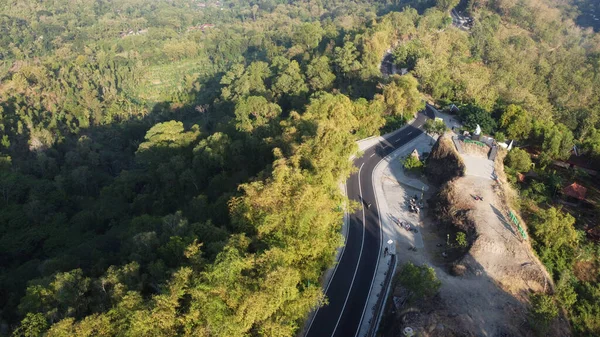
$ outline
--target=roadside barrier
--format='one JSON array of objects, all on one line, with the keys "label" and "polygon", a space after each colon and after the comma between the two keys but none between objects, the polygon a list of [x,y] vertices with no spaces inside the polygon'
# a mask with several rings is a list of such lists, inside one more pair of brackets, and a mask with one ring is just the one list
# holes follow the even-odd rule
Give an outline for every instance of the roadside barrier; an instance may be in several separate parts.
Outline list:
[{"label": "roadside barrier", "polygon": [[386,301],[389,287],[395,271],[396,262],[396,258],[395,254],[391,254],[390,262],[388,265],[388,270],[386,273],[386,277],[384,281],[380,292],[377,296],[378,296],[377,301],[373,308],[374,314],[372,318],[369,322],[370,325],[366,337],[376,337],[377,332]]},{"label": "roadside barrier", "polygon": [[527,235],[525,231],[521,226],[519,221],[516,216],[512,211],[509,211],[509,217],[514,224],[516,225],[519,232],[523,238],[523,239],[527,239]]}]

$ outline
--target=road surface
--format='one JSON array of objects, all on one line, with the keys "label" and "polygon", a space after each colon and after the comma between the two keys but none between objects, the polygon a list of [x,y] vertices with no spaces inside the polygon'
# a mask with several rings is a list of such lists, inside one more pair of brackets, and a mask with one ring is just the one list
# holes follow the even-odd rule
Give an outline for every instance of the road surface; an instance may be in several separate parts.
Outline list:
[{"label": "road surface", "polygon": [[372,182],[372,173],[377,163],[397,148],[408,142],[423,133],[421,127],[428,117],[433,119],[433,111],[428,107],[425,112],[421,112],[413,123],[389,138],[365,150],[363,156],[354,160],[354,164],[359,170],[348,178],[346,185],[348,198],[361,204],[357,211],[349,216],[348,233],[345,246],[333,275],[325,289],[329,304],[317,310],[315,315],[307,330],[306,337],[351,337],[356,335],[360,329],[362,318],[369,308],[365,308],[373,281],[381,245],[381,235],[379,215]]}]

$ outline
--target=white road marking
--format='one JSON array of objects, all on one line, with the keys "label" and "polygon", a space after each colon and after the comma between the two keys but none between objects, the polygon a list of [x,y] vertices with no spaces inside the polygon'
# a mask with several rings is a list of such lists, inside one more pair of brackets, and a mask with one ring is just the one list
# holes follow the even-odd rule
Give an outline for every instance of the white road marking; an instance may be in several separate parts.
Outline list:
[{"label": "white road marking", "polygon": [[399,139],[395,141],[395,143],[399,143],[402,139]]},{"label": "white road marking", "polygon": [[411,132],[408,132],[407,135],[408,135],[412,134],[412,130]]},{"label": "white road marking", "polygon": [[[379,212],[379,208],[377,214],[378,218],[380,237],[380,243],[376,265],[375,269],[368,294],[367,299],[364,306],[360,321],[359,320],[359,325],[356,332],[354,337],[357,337],[361,329],[362,324],[366,310],[368,306],[368,301],[372,291],[375,279],[377,275],[377,272],[380,259],[380,255],[383,243],[383,232],[381,224],[381,218]],[[385,158],[386,158],[392,155],[391,154],[382,159],[377,163],[372,171],[371,177],[372,183],[372,187],[375,186],[375,182],[373,181],[374,177],[374,173],[379,165],[383,162]],[[375,204],[378,205],[378,200],[376,192],[374,187],[373,188],[375,199]],[[377,324],[377,322],[371,322],[371,324]]]},{"label": "white road marking", "polygon": [[[358,268],[359,263],[357,264],[349,290],[341,312],[333,332],[332,336],[334,335],[342,315],[345,309],[348,299],[351,290],[353,285]],[[363,213],[363,236],[361,244],[361,249],[359,255],[359,262],[362,254],[364,244],[365,226],[365,221],[364,202],[361,202],[362,209]],[[367,306],[368,302],[368,298],[367,298],[359,324],[355,337],[357,336],[360,330]],[[378,211],[378,220],[380,228],[380,246],[379,248],[380,252],[383,243],[382,238],[383,232],[382,234],[381,219]],[[379,256],[376,265],[375,274],[374,272],[369,292],[370,296],[372,290],[379,263]],[[325,293],[326,293],[334,277],[338,267],[340,263],[337,263],[331,278],[326,288]],[[360,167],[358,176],[359,180],[359,189],[360,197],[362,200],[362,191],[360,181],[360,176],[363,165],[364,167],[364,162]],[[307,330],[306,334],[307,336],[309,332],[315,317],[316,317],[320,308],[316,312]],[[345,245],[342,251],[338,262],[341,261],[343,254],[345,250]],[[422,127],[423,123],[419,125],[415,125],[418,129]],[[382,148],[385,149],[388,145],[383,145]],[[376,166],[375,169],[383,160],[383,158]],[[376,205],[377,203],[377,196],[375,193]],[[373,175],[374,169],[372,172],[372,178],[373,180]]]},{"label": "white road marking", "polygon": [[374,153],[370,156],[371,159],[374,155],[375,157],[375,153]]},{"label": "white road marking", "polygon": [[[345,309],[351,290],[353,286],[360,262],[363,250],[365,233],[365,219],[364,202],[361,202],[362,209],[363,215],[363,234],[361,242],[361,246],[359,255],[358,260],[359,261],[356,265],[355,270],[348,293],[345,300],[341,311],[333,331],[331,336],[334,336],[336,330],[338,326]],[[364,200],[362,197],[362,190],[360,180],[361,171],[364,163],[360,167],[358,175],[359,187],[359,194],[362,200]]]}]

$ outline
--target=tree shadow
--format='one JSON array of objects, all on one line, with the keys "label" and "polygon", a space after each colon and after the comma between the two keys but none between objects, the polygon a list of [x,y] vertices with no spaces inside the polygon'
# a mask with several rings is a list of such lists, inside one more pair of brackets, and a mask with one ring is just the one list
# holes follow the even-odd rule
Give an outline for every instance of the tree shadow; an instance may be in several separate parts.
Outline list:
[{"label": "tree shadow", "polygon": [[[101,125],[92,125],[76,134],[69,134],[48,148],[32,149],[29,145],[29,129],[25,127],[11,145],[12,169],[3,171],[2,175],[15,176],[20,186],[18,198],[3,205],[0,220],[6,229],[0,238],[3,247],[0,251],[0,306],[3,320],[14,322],[17,317],[15,308],[24,294],[28,281],[79,268],[88,276],[97,277],[103,274],[110,265],[119,265],[139,259],[130,254],[133,236],[138,232],[155,231],[154,223],[160,223],[163,216],[181,211],[185,217],[199,223],[209,222],[214,226],[230,233],[243,230],[230,224],[228,200],[239,192],[238,186],[256,176],[273,161],[272,144],[254,140],[246,133],[235,130],[230,121],[232,116],[210,106],[202,112],[195,109],[198,102],[213,102],[219,93],[216,89],[208,97],[206,92],[189,91],[189,103],[183,104],[168,101],[158,102],[149,107],[146,114]],[[152,162],[140,161],[136,154],[148,131],[156,124],[172,120],[184,122],[183,132],[189,132],[196,123],[202,131],[183,147],[157,144],[154,149],[157,153]],[[226,132],[229,141],[223,144],[227,164],[204,171],[194,170],[193,148],[216,131]],[[203,251],[208,261],[214,258],[219,242],[211,242],[211,235],[204,237],[198,236],[199,242],[206,242]],[[167,266],[153,266],[166,270],[157,274],[142,263],[140,274],[167,275]],[[204,83],[219,83],[220,73],[204,80]],[[257,133],[269,132],[260,128]]]},{"label": "tree shadow", "polygon": [[517,237],[517,235],[515,231],[511,225],[506,219],[500,210],[497,209],[494,205],[490,204],[490,206],[495,214],[503,225],[513,236]]}]

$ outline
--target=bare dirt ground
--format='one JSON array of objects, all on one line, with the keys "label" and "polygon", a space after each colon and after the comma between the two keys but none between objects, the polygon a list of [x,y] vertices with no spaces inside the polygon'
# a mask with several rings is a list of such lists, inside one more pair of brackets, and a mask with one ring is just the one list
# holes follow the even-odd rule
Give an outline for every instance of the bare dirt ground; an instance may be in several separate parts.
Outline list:
[{"label": "bare dirt ground", "polygon": [[[528,296],[533,292],[543,292],[551,286],[544,268],[532,252],[529,242],[521,237],[516,227],[508,218],[508,207],[505,200],[508,185],[502,186],[491,177],[497,175],[502,183],[504,176],[501,165],[496,165],[487,159],[485,149],[467,146],[462,158],[466,166],[466,175],[450,183],[450,199],[457,208],[469,210],[467,216],[475,228],[471,247],[466,252],[454,245],[453,230],[437,224],[434,215],[425,209],[419,221],[420,234],[424,247],[415,252],[400,248],[397,256],[400,264],[410,261],[416,264],[426,264],[433,267],[442,284],[439,295],[430,302],[416,304],[411,309],[405,305],[397,309],[389,308],[395,312],[387,316],[389,322],[383,336],[401,336],[401,330],[410,325],[420,336],[530,336],[535,335],[527,322]],[[384,184],[384,192],[389,203],[389,197],[398,195],[403,187]],[[550,336],[569,335],[567,323],[559,323]],[[394,290],[395,302],[402,301],[402,289],[398,287]],[[398,241],[399,248],[411,242],[400,237]],[[481,196],[484,200],[476,200],[474,196]],[[395,165],[392,170],[403,169]],[[400,220],[404,214],[398,214]]]}]

